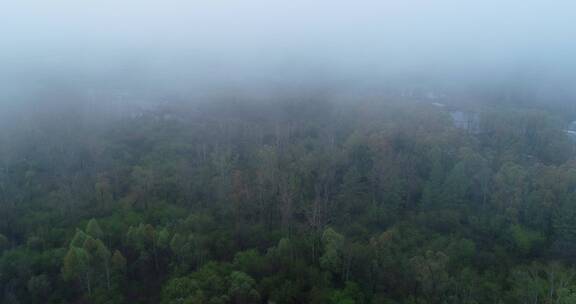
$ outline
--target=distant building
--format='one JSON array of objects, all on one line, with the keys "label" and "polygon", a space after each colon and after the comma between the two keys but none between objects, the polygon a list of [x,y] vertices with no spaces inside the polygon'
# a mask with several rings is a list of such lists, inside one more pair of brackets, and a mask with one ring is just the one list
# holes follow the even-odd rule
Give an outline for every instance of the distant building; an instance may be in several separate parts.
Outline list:
[{"label": "distant building", "polygon": [[572,140],[576,141],[576,121],[573,121],[573,122],[569,124],[567,129],[564,130],[564,131]]},{"label": "distant building", "polygon": [[406,87],[399,89],[399,96],[403,98],[426,102],[435,103],[433,102],[439,103],[449,97],[444,93],[440,91],[431,89],[426,89],[425,87],[417,86],[412,87]]},{"label": "distant building", "polygon": [[478,113],[471,112],[457,111],[451,111],[450,115],[453,121],[455,127],[466,131],[472,133],[479,133],[480,129],[480,118]]},{"label": "distant building", "polygon": [[429,91],[424,95],[425,99],[430,100],[439,100],[444,99],[447,97],[446,94],[437,92],[438,91]]}]

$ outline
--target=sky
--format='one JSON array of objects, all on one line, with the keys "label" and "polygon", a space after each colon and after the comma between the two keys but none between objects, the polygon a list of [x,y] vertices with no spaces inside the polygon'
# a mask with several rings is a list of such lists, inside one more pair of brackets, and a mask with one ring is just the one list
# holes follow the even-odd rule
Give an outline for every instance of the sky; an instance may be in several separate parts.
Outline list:
[{"label": "sky", "polygon": [[51,0],[19,0],[0,3],[1,37],[8,51],[20,51],[24,48],[34,47],[38,50],[76,50],[84,48],[113,49],[147,48],[164,49],[184,47],[215,51],[233,50],[271,53],[294,52],[322,52],[358,55],[375,52],[401,50],[421,55],[427,53],[434,58],[441,51],[465,51],[477,53],[481,50],[490,55],[506,55],[514,48],[532,47],[539,49],[574,46],[576,4],[572,1],[507,1],[391,0],[369,1],[318,0],[314,1],[243,0],[138,0]]},{"label": "sky", "polygon": [[13,0],[0,3],[0,74],[5,90],[22,90],[18,86],[39,77],[80,79],[108,73],[125,73],[159,83],[190,81],[205,84],[212,82],[240,82],[245,79],[282,81],[295,75],[320,75],[350,79],[361,75],[434,74],[451,73],[455,78],[476,73],[506,73],[525,68],[569,72],[576,64],[576,1],[493,0],[473,1],[431,0],[330,1],[276,0],[100,0]]}]

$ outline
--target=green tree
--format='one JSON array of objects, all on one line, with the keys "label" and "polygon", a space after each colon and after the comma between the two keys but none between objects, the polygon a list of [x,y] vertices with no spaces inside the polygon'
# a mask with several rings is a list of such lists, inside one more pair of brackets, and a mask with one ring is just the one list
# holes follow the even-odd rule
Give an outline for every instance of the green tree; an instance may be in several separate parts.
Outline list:
[{"label": "green tree", "polygon": [[410,260],[414,273],[415,277],[419,284],[423,294],[431,301],[438,301],[449,288],[450,281],[450,277],[447,269],[449,257],[442,252],[425,251],[425,254],[414,257]]},{"label": "green tree", "polygon": [[260,296],[258,292],[255,288],[256,286],[256,281],[244,272],[235,271],[230,274],[230,286],[228,292],[228,294],[232,303],[241,304],[256,303],[260,301]]},{"label": "green tree", "polygon": [[0,253],[5,250],[9,248],[9,241],[7,237],[1,234],[0,235]]},{"label": "green tree", "polygon": [[352,282],[346,282],[345,288],[340,290],[336,290],[332,292],[329,298],[329,303],[334,304],[359,304],[366,303],[365,298],[360,288],[356,283]]},{"label": "green tree", "polygon": [[46,297],[50,294],[51,290],[51,283],[47,275],[43,274],[42,275],[34,276],[29,279],[27,284],[27,288],[35,302],[39,302],[46,299]]},{"label": "green tree", "polygon": [[342,270],[343,262],[343,248],[345,240],[343,236],[331,228],[326,228],[322,235],[322,241],[324,248],[323,254],[320,258],[320,264],[323,269],[330,271],[335,274],[340,274]]},{"label": "green tree", "polygon": [[511,272],[510,283],[512,288],[508,295],[511,301],[518,303],[573,303],[576,298],[576,274],[574,269],[566,267],[558,263],[552,263],[547,265],[536,263],[531,264],[533,265],[519,267]]},{"label": "green tree", "polygon": [[92,237],[96,239],[102,239],[104,236],[104,234],[98,223],[97,219],[92,218],[87,224],[86,229],[86,233]]},{"label": "green tree", "polygon": [[87,293],[91,296],[93,289],[93,284],[92,275],[89,262],[90,264],[88,253],[82,248],[71,246],[68,251],[64,259],[63,268],[63,275],[66,280],[78,280],[84,287]]}]

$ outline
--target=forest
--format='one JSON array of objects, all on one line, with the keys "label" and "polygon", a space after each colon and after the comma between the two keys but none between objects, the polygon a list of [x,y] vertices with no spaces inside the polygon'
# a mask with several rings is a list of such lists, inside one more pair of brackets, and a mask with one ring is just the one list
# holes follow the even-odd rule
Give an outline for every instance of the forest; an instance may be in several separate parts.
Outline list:
[{"label": "forest", "polygon": [[576,1],[481,0],[288,1],[254,0],[0,0],[0,304],[576,304],[576,38]]},{"label": "forest", "polygon": [[295,303],[365,304],[460,304],[505,303],[563,304],[576,303],[576,141],[565,133],[567,112],[533,107],[487,104],[474,108],[473,123],[458,126],[444,105],[400,99],[361,98],[345,103],[320,94],[262,102],[236,99],[194,103],[165,103],[120,119],[90,120],[71,110],[39,113],[19,128],[2,128],[0,167],[0,303],[37,303],[284,304]]}]

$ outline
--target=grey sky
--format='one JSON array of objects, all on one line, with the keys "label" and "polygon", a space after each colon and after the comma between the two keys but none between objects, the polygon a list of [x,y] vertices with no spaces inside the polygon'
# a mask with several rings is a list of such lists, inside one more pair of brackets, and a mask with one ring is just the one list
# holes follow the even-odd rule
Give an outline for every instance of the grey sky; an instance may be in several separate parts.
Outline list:
[{"label": "grey sky", "polygon": [[[189,74],[176,68],[191,67],[207,78],[230,77],[241,78],[267,69],[266,77],[288,67],[305,69],[312,65],[326,67],[343,74],[352,73],[420,72],[446,69],[460,71],[479,69],[512,69],[525,64],[557,68],[573,67],[576,50],[576,1],[491,0],[475,1],[427,0],[333,1],[273,0],[154,0],[5,0],[0,5],[0,66],[25,78],[32,71],[66,71],[70,69],[86,73],[144,62],[157,69],[155,77],[169,74],[184,77]],[[214,75],[205,75],[208,69]]]},{"label": "grey sky", "polygon": [[404,0],[398,1],[322,1],[191,0],[187,1],[164,0],[160,1],[140,0],[83,0],[19,0],[0,3],[0,33],[4,52],[31,52],[72,50],[79,51],[153,48],[158,49],[184,48],[223,53],[231,52],[264,53],[269,56],[324,54],[337,59],[367,61],[380,54],[420,61],[445,60],[456,54],[464,60],[468,59],[465,52],[479,60],[513,60],[518,51],[530,56],[562,55],[573,50],[576,33],[576,4],[572,1],[493,1]]}]

